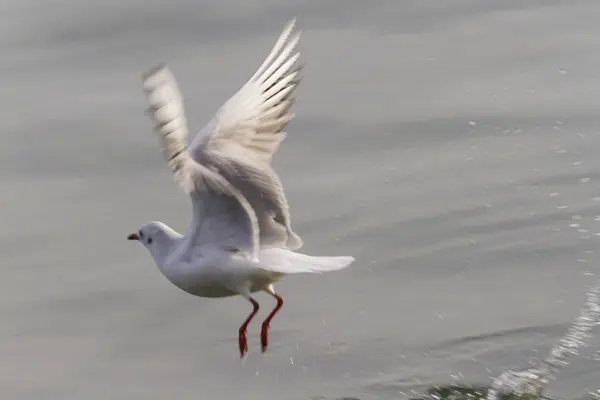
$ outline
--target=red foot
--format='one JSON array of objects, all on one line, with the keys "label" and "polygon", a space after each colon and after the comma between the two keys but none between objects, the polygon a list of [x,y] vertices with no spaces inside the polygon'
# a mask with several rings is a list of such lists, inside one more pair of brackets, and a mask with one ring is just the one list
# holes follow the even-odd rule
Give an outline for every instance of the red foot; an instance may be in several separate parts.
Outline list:
[{"label": "red foot", "polygon": [[248,350],[247,337],[247,327],[250,322],[258,311],[259,309],[259,304],[253,299],[251,298],[249,299],[253,306],[253,310],[241,326],[239,330],[239,338],[238,336],[240,356],[243,359]]},{"label": "red foot", "polygon": [[264,353],[268,350],[269,340],[269,335],[270,321],[283,305],[284,301],[282,297],[276,294],[272,294],[277,300],[277,304],[276,306],[265,320],[262,325],[261,332],[261,343],[262,353]]},{"label": "red foot", "polygon": [[269,343],[269,326],[263,324],[261,331],[261,347],[262,353],[263,353],[267,352]]},{"label": "red foot", "polygon": [[240,329],[239,336],[239,344],[240,358],[244,358],[244,357],[248,350],[248,346],[247,341],[246,332]]}]

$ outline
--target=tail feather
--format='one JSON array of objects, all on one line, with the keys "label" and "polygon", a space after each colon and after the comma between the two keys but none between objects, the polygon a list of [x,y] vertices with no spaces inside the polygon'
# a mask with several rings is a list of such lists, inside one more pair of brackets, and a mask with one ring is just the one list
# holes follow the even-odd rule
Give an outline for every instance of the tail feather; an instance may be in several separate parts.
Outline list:
[{"label": "tail feather", "polygon": [[311,256],[280,248],[261,249],[259,258],[263,269],[273,272],[288,274],[299,273],[320,273],[339,270],[347,267],[355,261],[355,258],[351,256]]}]

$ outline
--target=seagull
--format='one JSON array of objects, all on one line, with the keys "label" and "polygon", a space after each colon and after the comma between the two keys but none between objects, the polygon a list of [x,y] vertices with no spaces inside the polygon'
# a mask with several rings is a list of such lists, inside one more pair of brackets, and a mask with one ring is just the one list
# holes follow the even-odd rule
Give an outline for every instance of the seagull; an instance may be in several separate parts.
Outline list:
[{"label": "seagull", "polygon": [[300,55],[294,51],[300,36],[292,33],[296,20],[290,20],[266,59],[246,84],[224,103],[213,118],[190,142],[182,95],[172,73],[166,65],[160,64],[143,74],[143,88],[149,105],[148,112],[160,141],[163,155],[177,185],[190,197],[192,205],[192,220],[186,233],[182,235],[164,223],[156,221],[147,222],[126,238],[142,243],[149,251],[158,269],[173,285],[194,296],[206,298],[243,297],[252,304],[252,311],[239,328],[238,337],[240,357],[244,358],[248,350],[247,327],[260,308],[252,293],[264,291],[276,299],[276,305],[261,326],[261,342],[262,354],[268,350],[270,321],[284,304],[283,297],[275,292],[274,284],[288,274],[305,273],[320,273],[344,269],[356,260],[351,256],[310,256],[295,251],[303,245],[302,239],[292,230],[289,208],[280,179],[271,165],[271,159],[285,136],[284,129],[293,116],[290,110],[293,102],[292,95],[299,81],[299,68],[293,68]]}]

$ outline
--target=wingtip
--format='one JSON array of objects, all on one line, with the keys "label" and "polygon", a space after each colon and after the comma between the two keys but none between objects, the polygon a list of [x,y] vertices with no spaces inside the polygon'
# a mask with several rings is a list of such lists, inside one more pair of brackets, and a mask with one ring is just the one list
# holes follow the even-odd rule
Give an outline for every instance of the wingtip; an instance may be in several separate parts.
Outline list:
[{"label": "wingtip", "polygon": [[161,62],[148,69],[144,72],[143,72],[141,76],[144,81],[148,79],[150,77],[157,74],[158,73],[162,70],[168,69],[166,63]]},{"label": "wingtip", "polygon": [[152,67],[147,70],[141,75],[142,79],[143,86],[145,90],[151,90],[158,84],[165,81],[174,80],[173,76],[169,68],[166,63],[161,63]]},{"label": "wingtip", "polygon": [[298,42],[301,36],[302,32],[301,30],[297,28],[297,21],[296,17],[291,18],[284,26],[281,33],[279,38],[288,43],[294,41]]},{"label": "wingtip", "polygon": [[300,38],[302,34],[302,30],[297,28],[297,21],[295,17],[289,21],[286,25],[284,29],[285,32],[288,32],[289,36],[294,31],[293,40],[299,41]]},{"label": "wingtip", "polygon": [[[300,249],[303,245],[304,244],[302,239],[294,232],[290,230],[289,232],[288,230],[288,237],[286,245],[290,250],[294,251]],[[285,138],[286,134],[284,133],[281,140]]]},{"label": "wingtip", "polygon": [[285,29],[283,30],[291,29],[296,25],[297,17],[295,16],[288,20],[288,21],[285,26]]},{"label": "wingtip", "polygon": [[303,78],[303,72],[305,69],[306,63],[305,61],[301,63],[296,63],[296,67],[295,68],[291,73],[296,75],[293,81],[292,80],[292,84],[297,85],[298,85],[302,82]]}]

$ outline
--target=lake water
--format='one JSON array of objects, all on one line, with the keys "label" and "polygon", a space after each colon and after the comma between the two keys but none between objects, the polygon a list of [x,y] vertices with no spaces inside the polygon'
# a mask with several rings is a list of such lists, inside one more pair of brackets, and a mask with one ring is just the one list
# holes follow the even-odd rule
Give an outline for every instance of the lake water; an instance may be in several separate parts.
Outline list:
[{"label": "lake water", "polygon": [[[526,367],[530,358],[543,357],[570,326],[598,272],[600,221],[600,3],[596,1],[357,0],[103,1],[13,1],[0,2],[0,139],[0,200],[2,275],[0,286],[0,395],[3,399],[306,399],[317,398],[402,399],[433,384],[486,384],[508,368]],[[251,308],[243,298],[199,299],[181,292],[160,275],[146,250],[124,238],[147,220],[159,220],[184,231],[191,215],[187,197],[174,185],[145,112],[140,73],[158,62],[168,62],[181,84],[192,131],[199,130],[217,108],[248,79],[265,57],[287,20],[294,17],[303,34],[300,46],[305,67],[293,124],[274,161],[286,187],[295,228],[305,241],[304,252],[316,255],[354,255],[358,260],[349,269],[325,275],[289,277],[276,286],[287,304],[273,321],[269,354],[260,355],[258,322],[249,326],[250,354],[241,362],[237,351],[237,329]],[[600,341],[594,338],[550,386],[547,394],[573,400],[600,388],[600,363],[594,360]],[[262,318],[274,301],[258,294]]]}]

